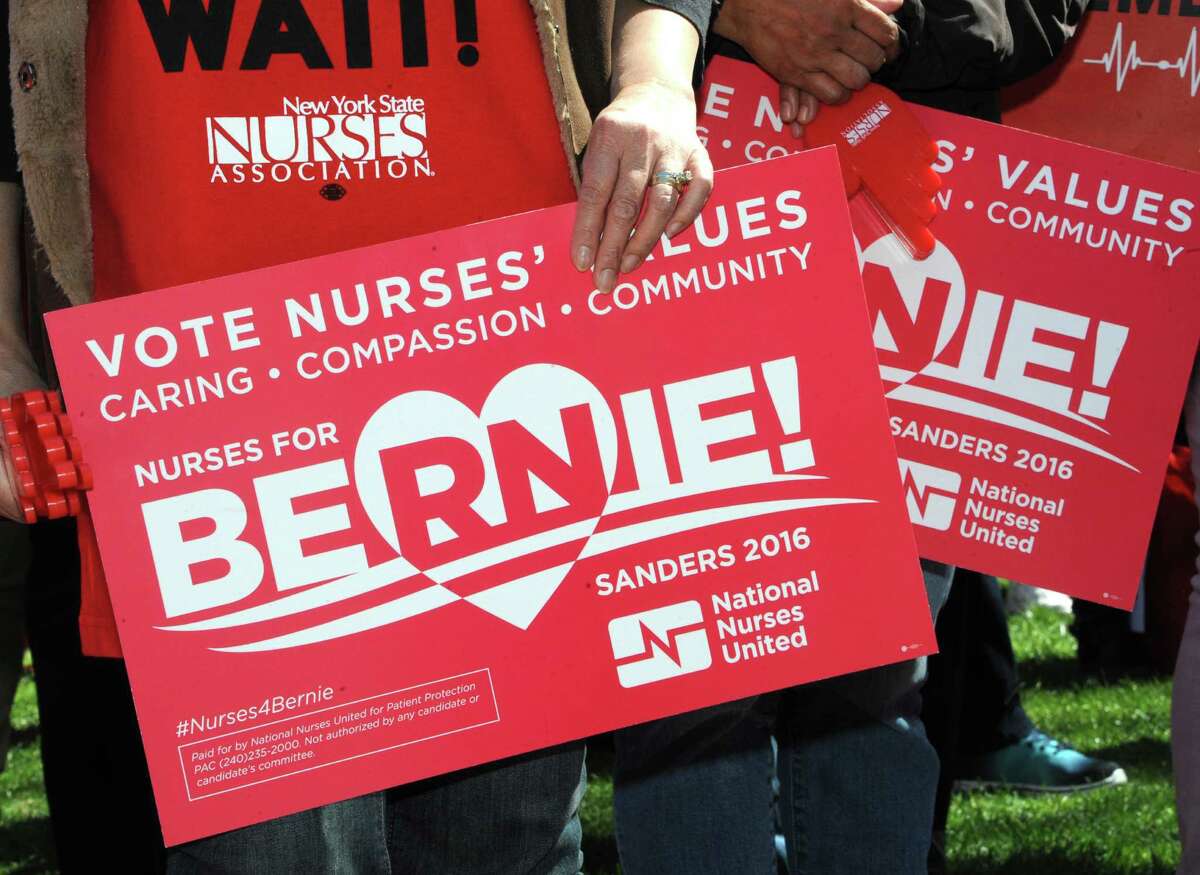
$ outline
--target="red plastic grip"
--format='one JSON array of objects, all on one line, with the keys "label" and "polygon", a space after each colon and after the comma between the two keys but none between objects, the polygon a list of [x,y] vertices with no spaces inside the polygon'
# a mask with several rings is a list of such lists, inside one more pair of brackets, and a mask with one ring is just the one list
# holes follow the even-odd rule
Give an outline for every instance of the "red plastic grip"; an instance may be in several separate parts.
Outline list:
[{"label": "red plastic grip", "polygon": [[92,488],[92,472],[82,457],[82,450],[57,392],[31,391],[0,399],[0,450],[6,454],[6,467],[26,522],[33,523],[40,518],[54,519],[78,515],[83,505],[81,493]]},{"label": "red plastic grip", "polygon": [[941,186],[940,178],[931,166],[938,158],[937,146],[921,123],[898,96],[883,86],[872,84],[858,92],[845,104],[821,108],[814,119],[805,129],[804,140],[808,147],[833,145],[837,148],[848,196],[863,191],[889,226],[916,258],[924,258],[934,251],[936,241],[928,226],[939,212],[934,196]]}]

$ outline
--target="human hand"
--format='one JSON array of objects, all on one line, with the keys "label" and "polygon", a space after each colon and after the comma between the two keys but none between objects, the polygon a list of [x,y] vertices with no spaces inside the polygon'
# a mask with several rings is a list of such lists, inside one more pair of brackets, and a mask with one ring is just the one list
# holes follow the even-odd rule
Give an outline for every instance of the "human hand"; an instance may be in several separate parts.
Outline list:
[{"label": "human hand", "polygon": [[[572,261],[579,270],[592,270],[597,289],[607,293],[615,287],[618,274],[630,272],[640,266],[664,232],[673,237],[693,222],[711,194],[713,177],[712,164],[696,133],[696,109],[692,89],[672,83],[645,81],[623,87],[593,125],[583,165],[579,204],[571,242]],[[653,181],[657,172],[691,171],[692,179],[681,194],[668,184]]]},{"label": "human hand", "polygon": [[[795,138],[802,139],[805,126],[815,118],[821,102],[815,94],[787,82],[781,82],[780,87],[779,107],[781,120],[791,128],[791,132]],[[873,6],[886,15],[894,14],[902,7],[902,0],[868,0]],[[898,40],[888,55],[887,60],[894,60],[899,45]]]},{"label": "human hand", "polygon": [[23,523],[27,522],[16,490],[7,450],[0,450],[0,518]]},{"label": "human hand", "polygon": [[[899,28],[889,16],[900,9],[903,0],[726,0],[714,27],[717,33],[741,44],[764,70],[780,81],[789,83],[810,97],[793,103],[796,113],[815,112],[815,102],[840,103],[869,82],[872,74],[899,51]],[[792,118],[802,124],[808,123],[802,116]]]},{"label": "human hand", "polygon": [[[27,351],[23,344],[7,344],[0,340],[0,352],[8,355],[0,355],[0,359],[8,359],[0,365],[0,400],[6,400],[18,392],[43,388],[42,380],[26,361]],[[27,522],[15,484],[15,478],[11,463],[9,451],[6,446],[0,446],[0,518],[11,520],[23,523]],[[0,432],[0,441],[5,438]]]},{"label": "human hand", "polygon": [[779,83],[779,112],[781,121],[790,127],[791,132],[796,139],[802,139],[804,131],[804,127],[815,118],[821,102],[812,94],[788,83]]}]

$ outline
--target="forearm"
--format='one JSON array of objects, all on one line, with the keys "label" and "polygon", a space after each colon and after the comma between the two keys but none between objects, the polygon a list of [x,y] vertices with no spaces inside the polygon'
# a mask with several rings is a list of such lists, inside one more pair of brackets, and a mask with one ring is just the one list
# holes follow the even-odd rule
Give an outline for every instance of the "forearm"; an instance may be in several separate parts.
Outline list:
[{"label": "forearm", "polygon": [[655,84],[690,93],[692,89],[692,75],[701,40],[695,22],[672,10],[638,0],[617,0],[613,29],[613,49],[612,94],[616,95],[626,88],[647,84]]},{"label": "forearm", "polygon": [[29,350],[25,336],[21,291],[20,258],[20,233],[22,202],[22,194],[19,186],[12,183],[0,183],[0,396],[6,396],[18,391],[41,387],[41,381]]},{"label": "forearm", "polygon": [[[617,0],[613,25],[611,101],[594,121],[582,167],[579,204],[570,249],[578,270],[592,270],[598,289],[606,294],[614,288],[618,273],[628,273],[641,265],[662,235],[673,236],[694,221],[712,189],[712,165],[697,135],[692,73],[700,44],[697,21],[674,9],[698,10],[695,0]],[[658,178],[661,173],[686,174],[691,183],[680,185]]]}]

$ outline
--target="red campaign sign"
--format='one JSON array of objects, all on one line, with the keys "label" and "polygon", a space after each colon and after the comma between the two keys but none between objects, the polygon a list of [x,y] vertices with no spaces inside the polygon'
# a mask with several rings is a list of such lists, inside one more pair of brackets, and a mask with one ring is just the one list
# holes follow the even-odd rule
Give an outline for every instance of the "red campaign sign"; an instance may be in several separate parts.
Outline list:
[{"label": "red campaign sign", "polygon": [[935,646],[911,528],[906,521],[836,157],[830,149],[725,173],[701,220],[605,297],[567,259],[573,205],[53,314],[48,321],[75,428],[96,477],[90,498],[167,842],[172,843],[660,716],[932,652]]},{"label": "red campaign sign", "polygon": [[1200,110],[1200,4],[1192,0],[1092,0],[1077,33],[1055,64],[1039,75],[1007,90],[1004,95],[1004,119],[1010,125],[1193,170],[1200,170],[1200,148],[1196,136],[1196,115]]},{"label": "red campaign sign", "polygon": [[[917,106],[908,106],[938,143],[942,188],[936,195],[940,213],[930,226],[939,243],[927,259],[916,261],[892,237],[876,214],[855,199],[851,211],[906,499],[921,555],[1129,609],[1135,598],[1163,476],[1200,330],[1200,302],[1195,293],[1200,274],[1200,175]],[[718,165],[795,151],[797,144],[775,116],[776,85],[750,64],[719,58],[710,68],[702,94],[700,128]]]}]

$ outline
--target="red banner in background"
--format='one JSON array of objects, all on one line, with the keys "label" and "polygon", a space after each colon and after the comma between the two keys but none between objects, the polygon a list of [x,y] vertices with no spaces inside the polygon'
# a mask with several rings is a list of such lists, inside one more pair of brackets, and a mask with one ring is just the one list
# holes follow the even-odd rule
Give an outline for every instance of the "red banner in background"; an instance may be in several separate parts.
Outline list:
[{"label": "red banner in background", "polygon": [[1190,0],[1092,0],[1078,32],[1056,63],[1043,73],[1007,90],[1004,95],[1004,121],[1011,125],[1193,170],[1200,170],[1200,3]]},{"label": "red banner in background", "polygon": [[96,476],[90,499],[167,843],[173,843],[633,723],[931,652],[935,642],[896,467],[838,167],[832,149],[724,173],[702,219],[606,296],[568,264],[571,206],[51,314],[48,324],[76,431]]},{"label": "red banner in background", "polygon": [[[1200,175],[921,107],[910,107],[938,143],[943,187],[936,197],[942,213],[930,225],[939,243],[929,259],[913,260],[857,197],[852,211],[874,334],[908,506],[921,555],[1121,607],[1132,606],[1200,326]],[[700,127],[718,166],[786,154],[798,146],[778,122],[776,84],[753,65],[718,58],[710,67],[700,100]]]}]

